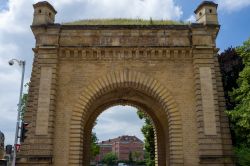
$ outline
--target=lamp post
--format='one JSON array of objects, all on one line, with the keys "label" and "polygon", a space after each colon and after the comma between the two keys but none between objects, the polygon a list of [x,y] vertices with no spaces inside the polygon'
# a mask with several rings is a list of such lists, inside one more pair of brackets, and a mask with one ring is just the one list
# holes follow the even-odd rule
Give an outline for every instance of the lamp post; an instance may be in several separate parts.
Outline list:
[{"label": "lamp post", "polygon": [[15,59],[12,59],[9,61],[9,65],[13,66],[15,62],[21,67],[22,67],[21,85],[20,89],[19,98],[18,106],[17,113],[18,111],[17,116],[16,129],[14,145],[14,152],[13,157],[12,166],[15,166],[16,158],[17,151],[16,146],[17,145],[19,136],[20,122],[21,116],[20,118],[21,112],[22,99],[23,89],[24,78],[25,68],[25,61]]}]

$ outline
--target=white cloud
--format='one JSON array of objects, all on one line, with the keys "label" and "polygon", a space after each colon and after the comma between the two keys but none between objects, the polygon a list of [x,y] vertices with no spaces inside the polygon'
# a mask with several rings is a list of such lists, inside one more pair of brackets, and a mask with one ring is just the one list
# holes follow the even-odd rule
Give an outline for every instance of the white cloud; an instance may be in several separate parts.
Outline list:
[{"label": "white cloud", "polygon": [[[26,66],[25,82],[29,81],[33,57],[32,47],[34,47],[35,43],[34,37],[30,29],[30,25],[32,24],[33,14],[33,8],[32,4],[38,2],[39,0],[28,1],[26,0],[0,0],[1,5],[0,16],[0,108],[0,130],[5,132],[6,138],[6,143],[11,144],[14,140],[16,113],[19,91],[21,71],[18,65],[10,66],[8,65],[8,61],[13,58],[25,60],[27,65]],[[157,19],[170,19],[179,20],[182,14],[182,9],[174,3],[174,0],[115,0],[48,0],[55,8],[58,12],[56,18],[56,22],[66,22],[80,19],[101,18],[141,18],[148,19],[151,17]],[[129,124],[124,122],[120,125],[125,126]],[[126,118],[130,118],[129,114]]]},{"label": "white cloud", "polygon": [[170,19],[179,20],[183,12],[179,6],[175,5],[173,0],[132,0],[134,1],[128,0],[118,0],[120,1],[114,0],[81,0],[83,1],[77,0],[62,0],[54,2],[50,0],[51,3],[55,5],[55,7],[58,12],[58,22],[65,22],[79,19],[100,18],[141,18],[148,19],[151,17],[157,19]]},{"label": "white cloud", "polygon": [[144,140],[144,137],[141,132],[141,128],[144,123],[144,121],[140,119],[139,118],[134,107],[128,106],[116,106],[108,109],[98,116],[97,120],[97,124],[92,131],[96,132],[99,141],[108,140],[108,139],[117,137],[123,135],[134,135],[141,139],[142,140]]},{"label": "white cloud", "polygon": [[32,15],[30,16],[27,15],[32,12],[32,5],[31,7],[29,3],[26,3],[22,0],[10,0],[9,3],[9,10],[5,10],[0,13],[0,19],[1,17],[0,26],[1,31],[12,33],[22,33],[28,30],[27,27],[23,26],[25,25],[29,22],[32,17]]},{"label": "white cloud", "polygon": [[194,15],[192,15],[187,19],[184,21],[192,23],[196,22],[196,19]]},{"label": "white cloud", "polygon": [[250,6],[250,0],[217,0],[218,5],[219,3],[219,7],[221,10],[225,10],[229,12],[237,11],[246,7]]}]

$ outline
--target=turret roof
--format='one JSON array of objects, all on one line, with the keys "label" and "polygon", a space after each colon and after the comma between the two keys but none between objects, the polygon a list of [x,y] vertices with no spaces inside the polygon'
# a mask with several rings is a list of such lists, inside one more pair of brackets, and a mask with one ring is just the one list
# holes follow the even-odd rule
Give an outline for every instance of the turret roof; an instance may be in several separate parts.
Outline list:
[{"label": "turret roof", "polygon": [[56,13],[58,12],[54,9],[54,8],[49,2],[45,1],[40,1],[42,2],[39,2],[33,5],[34,8],[44,6],[46,6],[52,10]]},{"label": "turret roof", "polygon": [[212,1],[203,1],[197,8],[194,12],[196,14],[200,9],[201,8],[204,6],[212,6],[217,8],[218,4],[217,4]]}]

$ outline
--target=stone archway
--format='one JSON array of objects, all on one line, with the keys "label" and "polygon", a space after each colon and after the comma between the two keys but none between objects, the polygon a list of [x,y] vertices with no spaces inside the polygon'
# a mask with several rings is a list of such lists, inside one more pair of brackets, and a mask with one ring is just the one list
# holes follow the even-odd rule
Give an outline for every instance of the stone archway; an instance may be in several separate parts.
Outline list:
[{"label": "stone archway", "polygon": [[[220,26],[217,19],[217,3],[205,1],[199,5],[195,11],[198,22],[191,24],[164,24],[151,25],[143,21],[141,25],[128,24],[106,25],[101,24],[95,25],[56,24],[55,19],[56,11],[53,6],[45,1],[34,4],[34,16],[31,28],[36,39],[36,43],[33,49],[35,53],[28,99],[27,108],[23,120],[30,122],[30,127],[18,157],[17,164],[30,165],[75,165],[86,164],[84,144],[88,139],[84,137],[89,130],[93,120],[104,108],[114,104],[125,103],[144,108],[151,116],[159,130],[164,132],[164,136],[157,134],[159,143],[164,141],[164,148],[158,148],[159,166],[168,165],[227,165],[232,164],[232,148],[228,120],[224,112],[225,108],[224,95],[220,72],[217,57],[216,39]],[[203,12],[212,9],[213,13]],[[164,120],[160,118],[159,114],[163,115]],[[141,98],[147,98],[143,102]]]},{"label": "stone archway", "polygon": [[[152,109],[148,113],[152,115],[151,118],[156,119],[158,113],[155,113],[150,104],[154,104],[153,107],[161,109],[161,111],[165,113],[166,118],[164,118],[165,122],[168,127],[168,134],[163,129],[159,131],[164,131],[163,135],[168,135],[169,139],[163,141],[164,145],[161,149],[157,148],[158,152],[162,150],[165,155],[167,150],[169,153],[169,157],[159,155],[159,162],[163,162],[165,166],[166,158],[169,159],[168,163],[173,164],[183,164],[182,130],[181,117],[176,104],[170,92],[156,80],[141,73],[127,70],[111,73],[89,85],[81,95],[78,102],[75,106],[72,116],[70,131],[70,158],[69,160],[70,164],[86,164],[87,159],[83,159],[85,154],[83,152],[84,142],[85,132],[88,133],[91,128],[90,125],[99,113],[104,110],[105,106],[123,102],[136,105],[146,110]],[[126,95],[130,92],[135,92],[132,96]],[[139,97],[146,99],[144,102]],[[160,126],[155,128],[159,130]],[[168,146],[168,150],[164,149]],[[145,101],[149,102],[146,105]],[[163,124],[162,122],[155,122]],[[168,140],[169,145],[166,144]],[[91,115],[93,116],[91,121]]]}]

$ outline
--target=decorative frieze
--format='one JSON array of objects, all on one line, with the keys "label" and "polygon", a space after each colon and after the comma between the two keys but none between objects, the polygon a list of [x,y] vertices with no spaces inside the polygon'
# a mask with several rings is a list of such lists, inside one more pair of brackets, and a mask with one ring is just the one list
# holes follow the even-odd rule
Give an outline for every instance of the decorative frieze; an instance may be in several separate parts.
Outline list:
[{"label": "decorative frieze", "polygon": [[173,59],[184,60],[192,60],[192,55],[190,50],[188,49],[167,49],[161,48],[157,49],[151,48],[153,49],[144,49],[130,48],[132,49],[107,48],[103,49],[99,48],[94,49],[92,48],[80,49],[74,48],[76,49],[69,49],[65,48],[60,50],[60,56],[59,54],[60,59],[76,59],[91,60],[169,60]]}]

